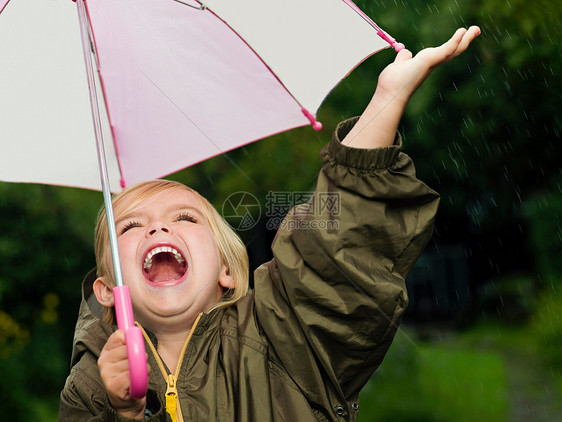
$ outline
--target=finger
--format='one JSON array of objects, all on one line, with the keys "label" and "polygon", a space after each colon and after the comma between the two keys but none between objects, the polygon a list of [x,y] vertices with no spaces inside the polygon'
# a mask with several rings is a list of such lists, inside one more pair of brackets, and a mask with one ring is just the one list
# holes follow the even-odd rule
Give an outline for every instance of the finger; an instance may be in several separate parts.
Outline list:
[{"label": "finger", "polygon": [[472,26],[465,32],[457,47],[457,52],[456,50],[455,55],[458,55],[465,51],[473,40],[481,33],[480,28],[476,26]]},{"label": "finger", "polygon": [[102,349],[102,351],[100,354],[99,360],[110,363],[119,361],[123,360],[127,360],[127,349],[125,345],[117,345],[111,348],[110,347]]},{"label": "finger", "polygon": [[124,401],[131,399],[129,392],[130,384],[130,375],[128,371],[126,371],[119,375],[114,377],[103,380],[105,388],[109,395]]},{"label": "finger", "polygon": [[126,344],[125,338],[125,334],[123,330],[116,330],[115,332],[110,335],[104,347],[106,349],[110,349],[121,346]]},{"label": "finger", "polygon": [[399,51],[394,60],[395,63],[403,62],[408,60],[412,58],[413,56],[412,52],[406,49],[403,49]]},{"label": "finger", "polygon": [[129,364],[127,359],[123,359],[111,362],[106,359],[101,359],[101,357],[98,361],[98,366],[100,373],[101,378],[104,384],[105,384],[110,380],[124,373],[129,373]]},{"label": "finger", "polygon": [[450,40],[446,43],[451,50],[447,59],[447,61],[459,55],[465,51],[473,40],[480,34],[480,28],[476,26],[471,26],[468,30],[464,28],[458,29]]},{"label": "finger", "polygon": [[451,38],[440,47],[443,53],[444,57],[442,57],[442,60],[447,61],[453,58],[455,55],[463,38],[467,31],[465,28],[458,28],[455,32]]},{"label": "finger", "polygon": [[122,360],[117,360],[113,362],[107,362],[103,367],[103,372],[104,372],[109,376],[113,376],[120,373],[127,371],[129,371],[129,363],[127,359],[120,359]]},{"label": "finger", "polygon": [[127,349],[126,349],[124,333],[119,330],[112,334],[108,339],[102,350],[98,359],[98,366],[100,369],[105,366],[110,366],[114,363],[124,361],[128,364],[127,359]]}]

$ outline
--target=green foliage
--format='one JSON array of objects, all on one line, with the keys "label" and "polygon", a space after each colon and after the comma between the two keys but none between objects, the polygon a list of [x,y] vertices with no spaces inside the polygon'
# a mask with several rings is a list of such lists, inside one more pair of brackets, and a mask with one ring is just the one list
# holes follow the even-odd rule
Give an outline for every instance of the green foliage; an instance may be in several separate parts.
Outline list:
[{"label": "green foliage", "polygon": [[562,293],[560,290],[560,281],[559,279],[557,285],[553,285],[542,292],[537,301],[537,310],[532,319],[529,328],[534,335],[536,346],[546,366],[552,370],[556,370],[558,377],[560,390],[562,391],[562,374],[560,374],[560,368],[562,368]]},{"label": "green foliage", "polygon": [[5,359],[14,354],[20,353],[23,348],[29,341],[29,333],[27,329],[16,322],[6,313],[0,310],[0,359]]},{"label": "green foliage", "polygon": [[[25,420],[45,420],[42,415],[50,415],[52,420],[58,408],[57,398],[68,373],[72,336],[80,299],[80,283],[83,276],[94,264],[91,236],[97,207],[90,209],[94,197],[101,201],[101,194],[76,190],[33,185],[0,184],[0,255],[4,265],[0,266],[0,366],[2,377],[0,384],[0,394],[9,407],[3,411],[12,421]],[[84,209],[79,208],[82,202]]]},{"label": "green foliage", "polygon": [[490,352],[467,350],[458,350],[436,346],[422,347],[421,354],[422,364],[420,374],[422,394],[427,402],[432,404],[431,408],[440,420],[459,421],[488,421],[492,422],[507,421],[508,410],[506,369],[501,356],[496,352]]},{"label": "green foliage", "polygon": [[404,330],[398,335],[382,365],[360,394],[361,406],[359,421],[365,422],[392,421],[419,421],[429,422],[466,421],[487,421],[494,422],[507,420],[507,389],[506,370],[501,356],[494,352],[479,351],[421,344],[414,340]]},{"label": "green foliage", "polygon": [[527,322],[536,307],[535,298],[537,294],[537,282],[533,278],[525,276],[510,276],[491,280],[480,288],[477,295],[478,299],[476,306],[480,315],[485,315],[487,320],[496,320],[505,324],[512,324],[519,325]]},{"label": "green foliage", "polygon": [[419,348],[410,337],[410,333],[400,329],[384,361],[360,393],[360,410],[358,420],[362,422],[412,421],[443,422],[433,414],[430,404],[418,399],[421,391]]},{"label": "green foliage", "polygon": [[536,257],[537,269],[547,287],[550,283],[557,283],[559,286],[562,279],[562,227],[561,223],[562,209],[562,174],[558,172],[552,180],[551,186],[546,186],[542,192],[537,192],[524,203],[523,211],[529,223],[530,240]]}]

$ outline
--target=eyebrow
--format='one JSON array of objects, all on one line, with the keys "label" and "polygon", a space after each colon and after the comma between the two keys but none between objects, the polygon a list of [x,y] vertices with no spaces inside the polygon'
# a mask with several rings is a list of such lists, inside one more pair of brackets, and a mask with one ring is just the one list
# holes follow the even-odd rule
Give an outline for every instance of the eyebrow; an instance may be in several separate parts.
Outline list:
[{"label": "eyebrow", "polygon": [[[176,212],[186,211],[190,211],[195,213],[202,219],[206,221],[205,215],[201,211],[195,207],[189,205],[183,204],[176,204],[168,207],[165,211],[166,214],[170,214]],[[116,219],[115,224],[117,226],[126,220],[142,218],[146,213],[141,210],[137,210],[123,216],[118,219]]]}]

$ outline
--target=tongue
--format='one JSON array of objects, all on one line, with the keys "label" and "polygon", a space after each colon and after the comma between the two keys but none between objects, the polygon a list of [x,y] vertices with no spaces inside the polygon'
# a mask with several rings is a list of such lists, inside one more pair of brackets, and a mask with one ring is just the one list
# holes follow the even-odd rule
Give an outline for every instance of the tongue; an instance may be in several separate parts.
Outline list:
[{"label": "tongue", "polygon": [[185,274],[185,263],[181,264],[177,261],[173,255],[168,253],[161,253],[156,255],[152,259],[152,266],[146,273],[148,280],[155,283],[179,279]]}]

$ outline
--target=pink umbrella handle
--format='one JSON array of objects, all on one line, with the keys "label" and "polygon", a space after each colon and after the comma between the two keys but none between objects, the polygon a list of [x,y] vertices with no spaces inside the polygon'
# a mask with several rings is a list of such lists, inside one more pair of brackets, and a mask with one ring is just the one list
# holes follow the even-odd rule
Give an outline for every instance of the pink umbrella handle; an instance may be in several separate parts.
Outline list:
[{"label": "pink umbrella handle", "polygon": [[134,321],[129,289],[126,285],[114,287],[113,292],[115,303],[115,309],[118,328],[125,331],[126,346],[129,363],[130,381],[131,383],[129,392],[132,398],[141,398],[146,395],[148,380],[147,364],[145,348],[143,336],[140,328],[134,325]]},{"label": "pink umbrella handle", "polygon": [[143,335],[139,327],[134,326],[128,328],[125,332],[126,343],[130,372],[130,383],[131,383],[129,391],[132,398],[140,399],[146,395],[148,382],[147,363],[143,337]]}]

